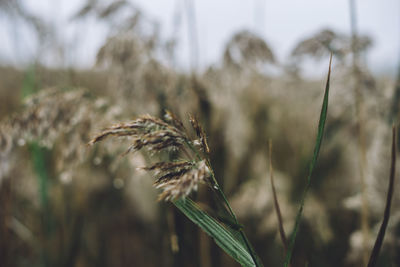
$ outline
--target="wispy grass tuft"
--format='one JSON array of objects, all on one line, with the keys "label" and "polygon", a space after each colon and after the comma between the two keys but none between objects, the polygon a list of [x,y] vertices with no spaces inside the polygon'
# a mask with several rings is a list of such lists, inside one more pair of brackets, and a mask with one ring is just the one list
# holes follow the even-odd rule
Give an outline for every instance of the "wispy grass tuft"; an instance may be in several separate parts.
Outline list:
[{"label": "wispy grass tuft", "polygon": [[330,80],[331,69],[332,57],[332,53],[330,58],[328,74],[327,79],[324,96],[323,102],[321,110],[316,141],[316,144],[314,150],[313,157],[310,165],[308,178],[307,179],[307,183],[302,196],[299,210],[297,214],[294,229],[290,241],[284,264],[285,267],[289,266],[291,259],[296,238],[303,212],[304,206],[305,198],[309,189],[311,185],[311,179],[317,160],[322,142],[324,131],[325,123],[327,115],[328,107],[329,94]]},{"label": "wispy grass tuft", "polygon": [[389,219],[392,199],[394,188],[394,183],[396,168],[396,129],[393,125],[392,132],[392,145],[390,175],[389,182],[388,191],[385,209],[384,213],[384,217],[382,223],[376,240],[368,263],[368,267],[372,267],[376,266],[376,265],[385,234]]}]

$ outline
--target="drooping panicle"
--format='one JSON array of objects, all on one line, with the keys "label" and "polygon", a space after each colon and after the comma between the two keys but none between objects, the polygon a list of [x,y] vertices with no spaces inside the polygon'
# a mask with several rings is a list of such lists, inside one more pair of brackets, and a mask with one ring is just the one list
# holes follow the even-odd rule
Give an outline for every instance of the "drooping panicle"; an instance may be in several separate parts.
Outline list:
[{"label": "drooping panicle", "polygon": [[207,166],[204,160],[199,162],[194,165],[189,169],[184,168],[180,171],[168,173],[162,177],[155,183],[156,187],[162,189],[163,191],[159,196],[159,200],[163,200],[167,201],[187,197],[192,191],[196,191],[200,183],[205,183],[210,175],[210,171]]},{"label": "drooping panicle", "polygon": [[141,169],[154,172],[156,180],[153,185],[163,191],[158,199],[168,201],[186,197],[193,191],[197,190],[199,183],[209,183],[210,171],[205,161],[199,158],[193,162],[191,153],[196,153],[194,145],[198,143],[204,153],[208,153],[209,151],[204,131],[196,119],[191,116],[190,120],[199,140],[191,140],[182,122],[170,111],[166,111],[165,121],[159,119],[148,115],[142,116],[135,120],[128,123],[120,123],[105,129],[104,131],[93,138],[88,144],[92,145],[109,137],[126,137],[131,138],[131,143],[128,149],[124,154],[145,148],[150,152],[159,152],[165,150],[181,151],[186,158],[178,161],[169,162],[165,161],[156,163],[150,166],[141,168]]},{"label": "drooping panicle", "polygon": [[140,150],[144,147],[147,147],[149,151],[160,151],[166,149],[177,149],[182,146],[186,142],[188,142],[188,137],[183,131],[157,118],[148,115],[144,115],[133,121],[128,123],[120,123],[105,129],[103,132],[93,138],[89,143],[90,146],[111,136],[122,137],[132,137],[133,141],[127,152]]}]

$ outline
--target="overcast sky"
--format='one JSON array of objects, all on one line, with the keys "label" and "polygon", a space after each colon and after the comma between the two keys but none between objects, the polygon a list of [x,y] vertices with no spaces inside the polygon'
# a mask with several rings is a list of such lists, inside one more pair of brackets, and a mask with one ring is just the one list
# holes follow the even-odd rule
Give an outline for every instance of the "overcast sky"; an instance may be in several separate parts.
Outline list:
[{"label": "overcast sky", "polygon": [[[251,29],[264,37],[269,45],[280,60],[285,60],[290,51],[299,40],[312,34],[323,28],[331,28],[343,32],[349,32],[350,28],[349,7],[349,0],[197,0],[193,0],[195,9],[195,16],[197,27],[199,51],[199,64],[203,67],[220,59],[224,46],[234,32],[244,29]],[[85,21],[85,25],[73,23],[69,20],[72,14],[78,10],[84,2],[79,0],[25,0],[26,6],[35,13],[45,17],[57,29],[57,33],[60,43],[66,43],[65,53],[68,60],[67,65],[90,67],[93,63],[97,50],[104,40],[106,33],[105,28],[93,21]],[[394,69],[400,57],[400,0],[356,0],[359,32],[370,35],[374,40],[374,45],[368,59],[369,65],[376,70],[385,69]],[[178,57],[180,67],[185,68],[189,65],[189,48],[187,29],[187,15],[185,7],[185,0],[131,0],[146,14],[160,23],[162,36],[171,36],[175,29],[177,14],[181,14],[181,22],[178,31],[180,42]],[[15,24],[7,22],[5,18],[0,18],[0,34],[6,38],[0,44],[0,55],[2,60],[13,63],[17,63],[35,53],[35,44],[31,41],[32,37],[23,29],[18,30],[18,39],[15,38]],[[48,63],[57,64],[56,59],[50,58]]]}]

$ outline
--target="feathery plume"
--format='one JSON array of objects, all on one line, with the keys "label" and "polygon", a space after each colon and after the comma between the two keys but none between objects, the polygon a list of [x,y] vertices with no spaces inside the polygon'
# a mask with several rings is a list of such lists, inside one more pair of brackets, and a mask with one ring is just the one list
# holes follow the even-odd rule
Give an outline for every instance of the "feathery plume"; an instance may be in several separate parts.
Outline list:
[{"label": "feathery plume", "polygon": [[[141,116],[129,123],[120,123],[105,129],[104,131],[93,138],[88,144],[91,145],[104,140],[109,137],[129,137],[133,140],[125,154],[143,149],[147,149],[150,152],[160,152],[164,150],[172,150],[181,153],[187,158],[179,161],[169,162],[158,162],[150,166],[140,168],[141,169],[154,172],[156,180],[154,186],[163,191],[159,196],[159,200],[172,201],[181,198],[185,198],[192,192],[197,190],[199,183],[210,185],[210,177],[211,173],[205,161],[198,156],[195,146],[199,144],[203,152],[209,153],[209,150],[204,131],[196,119],[190,115],[190,121],[194,129],[199,140],[192,140],[186,130],[182,122],[170,111],[166,111],[165,121],[148,115]],[[191,160],[196,157],[196,161]]]}]

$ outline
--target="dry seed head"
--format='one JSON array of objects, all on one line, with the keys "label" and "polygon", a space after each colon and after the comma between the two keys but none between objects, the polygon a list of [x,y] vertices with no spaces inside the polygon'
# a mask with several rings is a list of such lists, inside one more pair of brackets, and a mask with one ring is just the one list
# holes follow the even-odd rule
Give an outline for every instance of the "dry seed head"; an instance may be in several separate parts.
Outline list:
[{"label": "dry seed head", "polygon": [[39,139],[44,143],[52,145],[61,133],[65,133],[70,132],[84,122],[91,123],[95,109],[87,95],[86,91],[77,89],[75,90],[62,91],[54,88],[42,90],[40,92],[28,98],[25,102],[25,108],[23,114],[17,114],[11,117],[6,123],[12,128],[14,137],[30,140],[35,140]]},{"label": "dry seed head", "polygon": [[152,152],[157,152],[161,151],[165,149],[178,150],[185,142],[186,138],[179,135],[177,135],[173,132],[167,130],[159,131],[141,135],[136,135],[132,145],[128,149],[125,153],[126,154],[132,151],[137,151],[145,147]]},{"label": "dry seed head", "polygon": [[[24,100],[24,109],[20,112],[13,115],[0,122],[0,163],[6,158],[11,158],[11,154],[15,152],[17,145],[22,146],[31,142],[38,142],[39,146],[54,147],[54,171],[61,174],[67,170],[75,170],[77,166],[85,160],[87,151],[83,145],[89,140],[88,131],[102,122],[106,121],[111,118],[108,108],[107,102],[101,101],[94,102],[89,93],[82,89],[69,89],[50,88],[43,89]],[[0,178],[7,173],[0,170]],[[4,164],[0,164],[1,169]]]},{"label": "dry seed head", "polygon": [[140,168],[147,171],[155,171],[157,175],[158,174],[167,172],[171,170],[178,170],[189,166],[193,166],[195,164],[194,163],[186,161],[180,161],[178,162],[160,162],[156,163],[151,166]]},{"label": "dry seed head", "polygon": [[259,63],[265,63],[267,62],[274,63],[275,59],[274,55],[272,51],[264,40],[255,34],[249,31],[245,30],[237,33],[233,36],[226,46],[224,54],[224,64],[227,66],[232,66],[236,67],[241,68],[245,65],[255,65]]},{"label": "dry seed head", "polygon": [[309,56],[313,57],[318,60],[322,58],[332,52],[335,55],[340,59],[344,59],[345,56],[351,53],[352,49],[352,45],[358,51],[365,51],[372,46],[372,40],[367,36],[357,36],[354,41],[352,37],[345,34],[335,32],[329,29],[323,29],[312,36],[305,39],[299,42],[292,52],[292,56],[299,58],[305,56]]},{"label": "dry seed head", "polygon": [[134,138],[133,144],[129,148],[127,152],[139,150],[146,146],[151,151],[160,151],[166,149],[173,149],[175,150],[182,146],[184,143],[189,141],[185,133],[173,126],[157,118],[155,118],[149,115],[144,115],[129,123],[121,123],[108,128],[98,135],[93,138],[89,143],[90,146],[110,136],[115,136],[119,137],[126,136]]},{"label": "dry seed head", "polygon": [[162,175],[159,175],[159,178],[154,182],[154,186],[156,187],[159,186],[159,185],[170,181],[179,179],[184,175],[192,169],[190,168],[182,168],[178,170],[172,170]]},{"label": "dry seed head", "polygon": [[194,116],[190,115],[190,121],[193,127],[200,142],[195,142],[198,140],[195,140],[194,144],[199,145],[200,145],[203,151],[204,152],[208,154],[210,153],[210,150],[208,145],[207,140],[205,133],[203,129]]},{"label": "dry seed head", "polygon": [[179,162],[164,162],[156,163],[156,165],[151,166],[147,169],[152,170],[153,170],[157,176],[157,180],[154,184],[155,186],[159,185],[159,184],[172,179],[177,179],[193,168],[195,167],[195,163],[187,161],[183,161]]},{"label": "dry seed head", "polygon": [[189,170],[184,169],[180,172],[175,173],[171,173],[171,177],[166,178],[162,180],[155,184],[157,189],[158,187],[164,191],[159,195],[159,200],[163,200],[168,201],[187,197],[191,192],[196,191],[200,183],[205,183],[208,178],[209,178],[210,172],[204,160],[199,162]]},{"label": "dry seed head", "polygon": [[203,151],[208,153],[209,151],[204,131],[196,119],[191,115],[190,120],[199,140],[193,141],[189,139],[182,122],[174,115],[167,110],[166,117],[166,122],[148,115],[142,116],[135,120],[129,123],[121,123],[108,128],[98,135],[93,138],[89,143],[90,145],[103,140],[109,136],[124,137],[131,137],[133,141],[125,154],[131,151],[137,151],[143,148],[147,148],[151,152],[158,152],[166,149],[181,150],[187,156],[186,160],[175,162],[160,162],[148,167],[140,168],[149,171],[154,171],[156,176],[155,187],[163,190],[159,197],[159,200],[175,200],[175,199],[188,196],[192,191],[197,190],[199,183],[203,183],[207,182],[210,175],[210,171],[203,159],[196,162],[190,161],[191,155],[183,148],[186,146],[193,150],[192,144],[199,143]]},{"label": "dry seed head", "polygon": [[168,110],[165,110],[165,117],[164,115],[165,120],[171,123],[178,129],[182,131],[185,131],[185,128],[181,120],[176,117],[175,114]]}]

